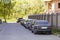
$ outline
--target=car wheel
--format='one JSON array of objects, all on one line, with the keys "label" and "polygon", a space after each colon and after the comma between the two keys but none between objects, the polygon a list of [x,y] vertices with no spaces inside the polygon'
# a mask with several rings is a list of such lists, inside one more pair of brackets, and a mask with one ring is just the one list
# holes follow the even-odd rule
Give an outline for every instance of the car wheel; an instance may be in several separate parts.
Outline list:
[{"label": "car wheel", "polygon": [[37,32],[35,31],[32,32],[35,34],[37,34]]},{"label": "car wheel", "polygon": [[47,34],[52,34],[52,32],[50,31],[48,31]]},{"label": "car wheel", "polygon": [[34,32],[32,31],[31,29],[32,33]]},{"label": "car wheel", "polygon": [[51,30],[50,32],[49,30],[49,34],[52,34]]},{"label": "car wheel", "polygon": [[18,21],[17,23],[19,23]]},{"label": "car wheel", "polygon": [[27,26],[24,27],[27,29]]},{"label": "car wheel", "polygon": [[28,29],[30,29],[29,26]]},{"label": "car wheel", "polygon": [[30,30],[32,30],[32,27],[30,27]]}]

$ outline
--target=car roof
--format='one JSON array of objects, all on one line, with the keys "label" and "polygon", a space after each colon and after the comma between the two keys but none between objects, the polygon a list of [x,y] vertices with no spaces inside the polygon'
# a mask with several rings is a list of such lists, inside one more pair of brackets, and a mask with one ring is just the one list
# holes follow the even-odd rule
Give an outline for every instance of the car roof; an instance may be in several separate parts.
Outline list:
[{"label": "car roof", "polygon": [[26,19],[29,20],[34,20],[32,19]]},{"label": "car roof", "polygon": [[49,22],[46,20],[36,20],[36,22]]},{"label": "car roof", "polygon": [[30,21],[31,21],[36,19],[26,19]]}]

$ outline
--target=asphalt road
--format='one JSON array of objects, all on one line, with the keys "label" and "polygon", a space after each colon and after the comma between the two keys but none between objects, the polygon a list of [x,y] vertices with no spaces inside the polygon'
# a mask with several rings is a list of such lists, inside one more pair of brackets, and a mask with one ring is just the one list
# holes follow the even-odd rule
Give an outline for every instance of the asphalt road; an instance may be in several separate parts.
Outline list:
[{"label": "asphalt road", "polygon": [[9,23],[7,24],[0,24],[0,40],[60,40],[60,38],[54,35],[36,35],[34,34],[30,31],[26,29],[18,23]]}]

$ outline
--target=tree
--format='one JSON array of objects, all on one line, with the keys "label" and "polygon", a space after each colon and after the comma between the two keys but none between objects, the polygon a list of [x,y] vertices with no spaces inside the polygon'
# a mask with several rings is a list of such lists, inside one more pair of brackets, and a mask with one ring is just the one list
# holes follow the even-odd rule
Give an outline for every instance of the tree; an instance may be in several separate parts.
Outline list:
[{"label": "tree", "polygon": [[19,8],[22,8],[25,15],[30,14],[41,14],[39,13],[44,12],[45,8],[44,3],[42,0],[22,0],[22,2],[20,2],[21,4],[20,3],[21,7]]},{"label": "tree", "polygon": [[1,0],[0,3],[0,13],[1,15],[0,16],[4,18],[5,22],[7,22],[6,19],[8,15],[9,17],[12,13],[13,8],[15,4],[15,2],[12,3],[11,0],[10,0],[6,2],[5,0]]},{"label": "tree", "polygon": [[5,20],[6,22],[6,18],[9,18],[14,17],[15,18],[22,17],[28,14],[41,14],[39,13],[44,12],[45,9],[44,4],[42,0],[1,0],[0,3],[0,17],[3,17]]}]

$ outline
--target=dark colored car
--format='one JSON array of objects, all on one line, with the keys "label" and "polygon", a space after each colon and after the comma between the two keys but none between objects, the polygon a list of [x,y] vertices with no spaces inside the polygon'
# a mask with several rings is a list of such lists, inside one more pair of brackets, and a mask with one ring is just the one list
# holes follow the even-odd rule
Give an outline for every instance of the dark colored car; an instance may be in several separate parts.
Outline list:
[{"label": "dark colored car", "polygon": [[2,20],[0,18],[0,24],[2,24]]},{"label": "dark colored car", "polygon": [[22,19],[23,18],[18,18],[17,21],[18,24]]},{"label": "dark colored car", "polygon": [[32,19],[27,19],[27,21],[25,23],[25,28],[29,29],[30,24],[32,23]]},{"label": "dark colored car", "polygon": [[23,25],[26,29],[27,24],[27,20],[24,20]]},{"label": "dark colored car", "polygon": [[52,26],[50,25],[48,21],[44,20],[36,20],[35,24],[32,26],[32,32],[34,33],[41,32],[46,33],[44,32],[51,34],[52,28]]}]

